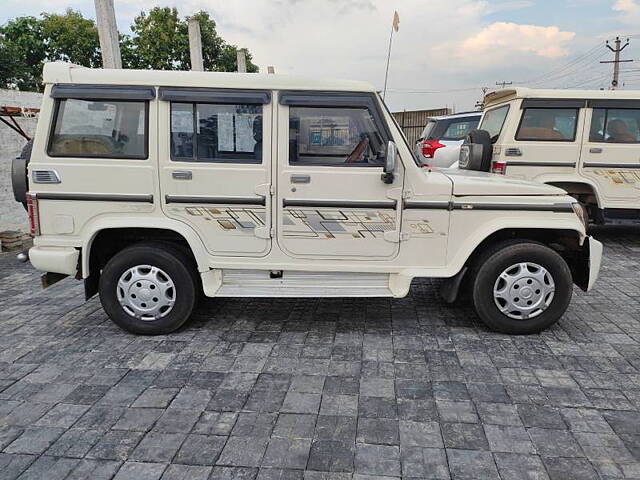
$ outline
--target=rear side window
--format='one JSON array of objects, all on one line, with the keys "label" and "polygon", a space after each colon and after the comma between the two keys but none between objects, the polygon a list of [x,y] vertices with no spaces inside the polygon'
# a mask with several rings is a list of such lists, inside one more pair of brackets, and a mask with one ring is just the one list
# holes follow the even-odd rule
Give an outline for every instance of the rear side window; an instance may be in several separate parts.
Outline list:
[{"label": "rear side window", "polygon": [[578,109],[548,108],[524,108],[521,120],[515,139],[518,140],[541,141],[575,141]]},{"label": "rear side window", "polygon": [[461,140],[465,138],[469,131],[476,128],[479,122],[479,118],[475,117],[464,117],[460,118],[451,119],[448,124],[440,139],[445,140]]},{"label": "rear side window", "polygon": [[148,155],[148,101],[125,101],[61,99],[56,104],[52,134],[48,146],[48,155],[56,157],[90,157],[124,159],[146,159]]},{"label": "rear side window", "polygon": [[509,110],[509,105],[505,105],[503,106],[486,111],[483,116],[479,128],[488,132],[493,142],[499,137]]},{"label": "rear side window", "polygon": [[640,110],[636,109],[593,109],[589,140],[593,142],[624,143],[638,143],[640,140]]},{"label": "rear side window", "polygon": [[384,144],[370,111],[366,108],[297,107],[290,107],[289,112],[290,133],[289,138],[289,160],[291,165],[357,166],[381,166],[383,162]]},{"label": "rear side window", "polygon": [[250,104],[173,103],[171,105],[171,158],[175,161],[233,163],[262,163],[263,129],[262,105]]}]

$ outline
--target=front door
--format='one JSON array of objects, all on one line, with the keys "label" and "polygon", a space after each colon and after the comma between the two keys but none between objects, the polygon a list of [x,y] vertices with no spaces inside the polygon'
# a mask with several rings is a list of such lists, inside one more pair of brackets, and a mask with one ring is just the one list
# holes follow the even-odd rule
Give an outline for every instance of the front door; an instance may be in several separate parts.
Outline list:
[{"label": "front door", "polygon": [[278,108],[277,219],[277,237],[280,247],[289,256],[311,258],[348,258],[354,260],[388,259],[397,255],[399,248],[403,168],[399,161],[393,183],[384,183],[381,178],[389,133],[384,123],[377,97],[373,94],[317,92],[279,92]]},{"label": "front door", "polygon": [[270,92],[261,91],[161,88],[159,123],[161,131],[170,131],[170,139],[161,141],[159,147],[161,186],[165,215],[189,224],[197,231],[209,252],[214,255],[235,256],[264,256],[269,252],[271,244],[271,130],[272,109]]},{"label": "front door", "polygon": [[626,108],[607,108],[605,103],[601,108],[596,104],[592,110],[588,141],[584,142],[581,160],[581,174],[596,183],[599,195],[604,201],[604,206],[612,208],[637,208],[640,204],[640,109]]}]

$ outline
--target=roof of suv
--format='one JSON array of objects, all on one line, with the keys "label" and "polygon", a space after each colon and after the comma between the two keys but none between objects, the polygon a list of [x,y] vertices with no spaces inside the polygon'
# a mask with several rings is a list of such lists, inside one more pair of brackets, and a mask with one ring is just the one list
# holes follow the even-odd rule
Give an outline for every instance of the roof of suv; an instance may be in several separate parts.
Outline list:
[{"label": "roof of suv", "polygon": [[179,71],[138,70],[124,69],[92,69],[64,62],[54,62],[45,64],[43,77],[45,84],[58,84],[62,83],[77,84],[176,86],[244,89],[291,90],[316,90],[366,92],[377,92],[373,86],[365,82],[342,80],[328,80],[276,74]]},{"label": "roof of suv", "polygon": [[485,106],[508,101],[518,98],[534,98],[557,99],[633,99],[640,99],[640,90],[578,90],[556,89],[534,89],[523,87],[501,89],[488,93],[485,98]]},{"label": "roof of suv", "polygon": [[433,116],[429,117],[429,120],[436,120],[451,119],[469,117],[475,117],[473,116],[479,117],[482,115],[482,111],[469,111],[467,112],[460,112],[452,114],[447,115]]}]

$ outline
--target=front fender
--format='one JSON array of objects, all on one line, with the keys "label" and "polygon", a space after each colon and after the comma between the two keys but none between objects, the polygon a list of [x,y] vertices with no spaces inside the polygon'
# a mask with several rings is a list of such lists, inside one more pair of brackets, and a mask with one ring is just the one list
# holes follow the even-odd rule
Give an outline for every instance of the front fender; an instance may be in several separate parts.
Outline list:
[{"label": "front fender", "polygon": [[82,247],[82,277],[86,279],[90,275],[89,268],[90,251],[94,240],[99,232],[106,229],[129,228],[136,228],[140,229],[149,228],[168,230],[180,234],[187,242],[191,250],[196,261],[199,272],[204,272],[210,269],[207,253],[200,238],[194,230],[186,224],[175,220],[164,217],[112,216],[108,215],[95,218],[84,226],[81,236],[84,240]]}]

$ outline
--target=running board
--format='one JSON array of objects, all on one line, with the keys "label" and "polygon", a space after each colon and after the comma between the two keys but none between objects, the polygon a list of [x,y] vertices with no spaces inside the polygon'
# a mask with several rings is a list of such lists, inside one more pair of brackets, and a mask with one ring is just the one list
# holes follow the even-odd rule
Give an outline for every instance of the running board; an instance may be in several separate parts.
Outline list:
[{"label": "running board", "polygon": [[386,273],[316,272],[245,270],[224,269],[221,273],[221,285],[213,295],[224,297],[390,297],[394,295],[389,287],[390,274]]}]

